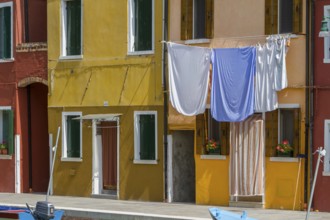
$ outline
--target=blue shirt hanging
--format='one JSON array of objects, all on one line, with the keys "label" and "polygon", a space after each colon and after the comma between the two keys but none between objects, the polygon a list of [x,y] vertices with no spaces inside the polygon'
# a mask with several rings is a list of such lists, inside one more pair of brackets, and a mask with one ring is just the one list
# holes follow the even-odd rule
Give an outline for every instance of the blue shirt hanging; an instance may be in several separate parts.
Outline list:
[{"label": "blue shirt hanging", "polygon": [[254,111],[254,86],[255,62],[256,51],[255,47],[245,47],[241,48],[225,48],[213,49],[212,54],[213,73],[212,76],[211,105],[211,111],[212,117],[218,121],[237,122],[242,121],[252,114]]}]

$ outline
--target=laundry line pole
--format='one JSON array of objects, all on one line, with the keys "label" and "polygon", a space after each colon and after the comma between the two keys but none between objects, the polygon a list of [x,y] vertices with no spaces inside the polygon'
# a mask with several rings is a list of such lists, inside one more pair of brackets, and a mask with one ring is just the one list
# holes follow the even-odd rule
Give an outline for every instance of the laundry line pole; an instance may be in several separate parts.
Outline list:
[{"label": "laundry line pole", "polygon": [[321,157],[326,155],[326,150],[321,148],[320,146],[316,152],[318,153],[318,157],[315,173],[312,186],[309,202],[305,220],[308,220],[309,218],[310,213],[311,205],[313,198],[313,197],[315,186],[316,181],[318,172],[319,166],[321,159]]}]

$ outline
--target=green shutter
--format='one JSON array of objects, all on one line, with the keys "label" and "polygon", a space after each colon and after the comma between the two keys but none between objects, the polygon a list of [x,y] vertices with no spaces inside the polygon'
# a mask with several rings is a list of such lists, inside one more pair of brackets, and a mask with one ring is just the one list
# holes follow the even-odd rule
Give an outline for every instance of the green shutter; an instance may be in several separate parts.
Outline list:
[{"label": "green shutter", "polygon": [[269,35],[278,33],[278,0],[265,0],[265,34],[269,34]]},{"label": "green shutter", "polygon": [[152,11],[152,0],[135,0],[135,7],[134,11],[135,17],[135,40],[134,44],[135,51],[143,51],[152,50],[152,18],[153,20]]},{"label": "green shutter", "polygon": [[230,129],[230,123],[228,122],[222,122],[220,123],[221,127],[221,144],[220,142],[221,150],[221,154],[224,155],[229,155],[230,149],[230,143],[229,139]]},{"label": "green shutter", "polygon": [[6,7],[0,8],[0,59],[6,59],[11,58],[11,49],[12,45],[11,44],[11,7],[7,6],[9,7]]},{"label": "green shutter", "polygon": [[214,0],[205,0],[205,4],[206,4],[205,8],[206,10],[205,14],[206,18],[205,20],[206,22],[205,26],[205,30],[206,36],[205,37],[209,39],[213,38],[213,27],[214,21],[213,17],[214,4]]},{"label": "green shutter", "polygon": [[185,40],[192,39],[192,28],[193,22],[192,24],[193,8],[193,0],[181,0],[181,40]]},{"label": "green shutter", "polygon": [[302,8],[303,10],[302,4],[302,0],[294,0],[293,3],[293,33],[301,33],[302,31]]},{"label": "green shutter", "polygon": [[196,154],[203,154],[203,151],[206,137],[205,132],[205,121],[206,123],[205,116],[206,118],[205,114],[200,114],[196,116],[196,135],[195,133],[196,139]]},{"label": "green shutter", "polygon": [[294,109],[294,137],[293,141],[292,146],[294,150],[294,156],[296,156],[300,151],[300,109],[298,108],[296,109]]},{"label": "green shutter", "polygon": [[79,116],[77,115],[73,116],[67,116],[67,157],[80,158],[80,120],[76,120],[72,118],[75,118]]},{"label": "green shutter", "polygon": [[4,110],[3,113],[3,142],[6,142],[7,144],[8,150],[8,154],[10,155],[14,153],[14,124],[13,111],[11,110]]},{"label": "green shutter", "polygon": [[156,159],[155,154],[155,136],[156,138],[155,129],[155,115],[140,115],[139,119],[140,131],[140,159],[143,160],[154,160]]},{"label": "green shutter", "polygon": [[66,28],[67,50],[67,55],[81,55],[81,0],[75,0],[73,1],[67,1],[66,4],[67,9],[66,7],[67,24]]},{"label": "green shutter", "polygon": [[266,155],[268,157],[275,156],[275,149],[278,143],[278,110],[277,110],[270,112],[266,112]]}]

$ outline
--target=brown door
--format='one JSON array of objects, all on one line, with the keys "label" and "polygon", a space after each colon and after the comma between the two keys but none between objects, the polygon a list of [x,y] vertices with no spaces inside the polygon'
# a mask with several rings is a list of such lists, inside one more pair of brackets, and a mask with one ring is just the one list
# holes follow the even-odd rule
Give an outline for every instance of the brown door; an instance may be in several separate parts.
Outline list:
[{"label": "brown door", "polygon": [[113,121],[109,122],[101,122],[102,138],[102,161],[103,181],[103,190],[116,190],[117,188],[117,122]]}]

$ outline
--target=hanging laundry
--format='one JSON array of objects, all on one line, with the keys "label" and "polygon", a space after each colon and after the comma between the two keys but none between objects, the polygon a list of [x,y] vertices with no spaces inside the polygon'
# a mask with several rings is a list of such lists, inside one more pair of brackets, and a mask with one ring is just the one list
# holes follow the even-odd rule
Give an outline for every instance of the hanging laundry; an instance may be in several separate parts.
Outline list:
[{"label": "hanging laundry", "polygon": [[180,113],[184,115],[191,116],[197,115],[203,113],[206,107],[209,77],[210,63],[211,49],[207,48],[189,46],[167,42],[168,54],[169,82],[169,97],[173,107]]},{"label": "hanging laundry", "polygon": [[211,97],[211,111],[212,117],[218,121],[238,122],[243,120],[253,113],[254,107],[254,83],[255,65],[256,51],[255,47],[246,47],[242,48],[235,48],[213,49],[212,58],[211,58],[213,66]]},{"label": "hanging laundry", "polygon": [[287,77],[286,64],[286,57],[287,49],[286,45],[287,39],[289,37],[279,36],[271,36],[270,39],[274,42],[275,46],[274,51],[275,49],[275,60],[276,60],[275,64],[274,75],[275,88],[278,92],[279,91],[286,88],[288,85]]},{"label": "hanging laundry", "polygon": [[278,102],[277,93],[275,89],[274,77],[275,61],[276,63],[275,56],[276,56],[275,51],[275,44],[273,41],[269,41],[262,45],[256,45],[256,63],[255,86],[255,91],[254,112],[263,112],[272,111],[278,108]]}]

